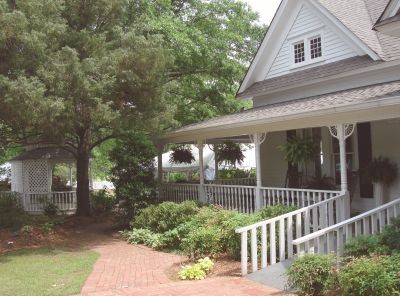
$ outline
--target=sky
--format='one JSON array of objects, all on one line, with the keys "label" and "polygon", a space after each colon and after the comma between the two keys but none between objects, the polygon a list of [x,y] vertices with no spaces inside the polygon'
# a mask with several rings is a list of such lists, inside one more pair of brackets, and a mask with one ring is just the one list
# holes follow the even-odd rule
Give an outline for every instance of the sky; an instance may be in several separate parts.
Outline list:
[{"label": "sky", "polygon": [[281,1],[282,0],[244,0],[244,2],[246,2],[256,11],[260,14],[260,19],[261,23],[269,25]]}]

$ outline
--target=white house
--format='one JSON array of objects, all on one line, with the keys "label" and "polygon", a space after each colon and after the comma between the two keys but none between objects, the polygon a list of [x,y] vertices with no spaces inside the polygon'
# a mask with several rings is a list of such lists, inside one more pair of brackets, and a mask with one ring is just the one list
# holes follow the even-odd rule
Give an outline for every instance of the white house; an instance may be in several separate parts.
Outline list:
[{"label": "white house", "polygon": [[[295,253],[340,251],[344,241],[353,236],[377,232],[395,216],[400,214],[400,178],[386,188],[384,199],[377,198],[373,185],[365,173],[373,159],[379,156],[387,157],[400,168],[400,0],[283,0],[238,91],[237,98],[241,100],[252,100],[253,108],[239,113],[215,118],[168,132],[161,140],[161,144],[174,143],[196,143],[201,148],[205,144],[216,140],[248,135],[256,146],[257,174],[257,186],[229,186],[201,184],[192,186],[198,199],[223,205],[227,208],[250,212],[263,206],[278,203],[298,204],[300,210],[271,221],[265,221],[237,230],[242,236],[242,273],[247,274],[247,234],[251,236],[251,260],[253,272],[270,264],[292,258]],[[312,175],[319,167],[323,174],[332,177],[338,187],[332,191],[285,188],[285,179],[289,166],[278,146],[286,143],[289,136],[309,137],[315,134],[319,136],[321,150],[320,163],[309,164],[309,170]],[[261,246],[257,248],[257,228],[262,230]],[[361,214],[350,219],[350,209]],[[261,265],[257,260],[257,253],[261,249]],[[271,233],[272,241],[266,241],[267,233]],[[169,192],[161,191],[167,200]],[[279,232],[279,239],[275,240],[275,232]],[[181,191],[183,199],[186,191]]]}]

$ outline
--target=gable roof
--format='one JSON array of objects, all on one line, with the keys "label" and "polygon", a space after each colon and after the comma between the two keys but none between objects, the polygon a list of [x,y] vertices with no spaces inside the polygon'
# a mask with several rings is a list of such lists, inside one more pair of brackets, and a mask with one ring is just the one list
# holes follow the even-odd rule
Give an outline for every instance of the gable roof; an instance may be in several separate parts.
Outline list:
[{"label": "gable roof", "polygon": [[[373,59],[387,61],[400,58],[400,39],[395,37],[382,34],[373,30],[373,25],[382,13],[386,6],[389,0],[302,0],[311,5],[332,22],[341,30],[346,32],[351,40],[364,50],[364,54],[368,54]],[[276,54],[276,43],[282,42],[282,37],[274,35],[284,35],[286,37],[287,32],[282,31],[281,26],[290,21],[290,10],[294,10],[301,1],[282,0],[281,4],[259,49],[249,68],[247,73],[238,91],[238,96],[255,83],[263,80],[265,76],[261,74],[263,66],[261,63],[268,64],[266,56]]]}]

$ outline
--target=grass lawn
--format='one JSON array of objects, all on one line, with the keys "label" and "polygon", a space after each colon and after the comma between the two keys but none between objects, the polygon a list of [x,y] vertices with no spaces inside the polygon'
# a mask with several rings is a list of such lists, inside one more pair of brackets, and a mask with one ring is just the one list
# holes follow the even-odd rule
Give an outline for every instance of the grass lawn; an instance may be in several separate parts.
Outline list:
[{"label": "grass lawn", "polygon": [[81,250],[68,251],[60,248],[42,248],[38,249],[30,249],[20,250],[0,256],[0,295],[21,295],[37,296],[52,295],[68,295],[79,294],[80,290],[91,271],[94,263],[99,255],[93,251]]}]

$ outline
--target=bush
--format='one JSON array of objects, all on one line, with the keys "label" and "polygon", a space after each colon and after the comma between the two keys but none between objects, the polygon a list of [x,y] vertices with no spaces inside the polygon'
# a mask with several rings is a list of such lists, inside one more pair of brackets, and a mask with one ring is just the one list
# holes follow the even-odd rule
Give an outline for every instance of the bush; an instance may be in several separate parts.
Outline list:
[{"label": "bush", "polygon": [[183,242],[182,247],[184,252],[193,258],[197,258],[207,256],[215,256],[223,251],[222,238],[222,233],[220,229],[214,225],[210,227],[201,227],[194,230],[189,233],[187,237]]},{"label": "bush", "polygon": [[106,190],[99,190],[97,191],[92,191],[90,194],[90,200],[92,209],[94,213],[98,214],[111,211],[115,205],[116,203],[116,198],[110,193]]},{"label": "bush", "polygon": [[334,257],[325,255],[306,255],[295,260],[294,262],[287,272],[289,286],[296,289],[299,295],[312,296],[323,295],[330,291],[335,284],[337,271],[336,271],[335,267]]},{"label": "bush", "polygon": [[51,202],[46,204],[43,210],[45,215],[49,217],[53,217],[56,216],[59,210],[57,205]]},{"label": "bush", "polygon": [[396,295],[396,289],[398,282],[397,276],[394,272],[390,272],[390,268],[387,262],[388,259],[384,257],[373,257],[369,258],[365,257],[357,258],[347,264],[339,274],[339,278],[340,288],[343,295],[362,296],[368,295],[369,296],[385,296]]},{"label": "bush", "polygon": [[165,202],[158,205],[153,205],[141,211],[141,212],[134,220],[131,224],[134,228],[141,228],[148,229],[154,232],[160,233],[164,233],[175,228],[179,225],[191,219],[199,210],[199,206],[195,202],[191,201],[185,201],[184,203],[178,204],[171,202]]},{"label": "bush", "polygon": [[277,205],[273,205],[275,206],[269,206],[264,208],[260,210],[256,213],[260,218],[259,220],[265,220],[273,218],[278,216],[283,215],[296,210],[299,208],[295,206]]},{"label": "bush", "polygon": [[386,226],[380,236],[382,244],[386,246],[391,250],[396,252],[400,250],[400,218],[399,218],[392,220],[392,225],[390,225]]},{"label": "bush", "polygon": [[134,244],[143,244],[150,247],[157,249],[159,249],[163,248],[165,244],[164,245],[163,239],[161,234],[154,233],[147,229],[133,229],[129,231],[127,231],[122,233],[123,236],[129,243]]},{"label": "bush", "polygon": [[201,280],[205,278],[208,272],[210,272],[214,265],[214,264],[207,256],[206,258],[197,260],[199,262],[193,265],[185,266],[184,265],[178,273],[178,277],[183,280]]},{"label": "bush", "polygon": [[25,225],[30,224],[30,217],[23,210],[20,206],[19,199],[18,195],[10,192],[11,193],[0,193],[0,228],[10,228],[14,230],[18,230]]},{"label": "bush", "polygon": [[361,236],[353,239],[347,242],[344,248],[344,256],[348,256],[357,257],[365,256],[373,254],[381,254],[381,255],[390,253],[389,248],[381,244],[381,240],[379,236],[375,235],[370,236]]}]

